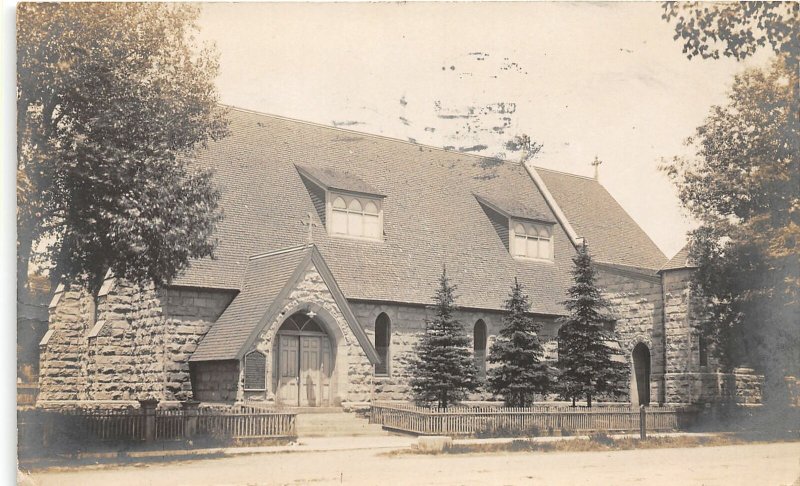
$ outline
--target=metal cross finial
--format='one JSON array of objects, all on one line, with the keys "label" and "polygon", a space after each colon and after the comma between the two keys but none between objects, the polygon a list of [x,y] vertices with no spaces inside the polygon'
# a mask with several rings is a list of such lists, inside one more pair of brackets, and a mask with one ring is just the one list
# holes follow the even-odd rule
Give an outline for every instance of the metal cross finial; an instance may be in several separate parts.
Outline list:
[{"label": "metal cross finial", "polygon": [[318,225],[313,219],[312,213],[308,211],[306,218],[300,220],[301,224],[308,227],[307,241],[308,245],[313,243],[313,227],[318,226]]},{"label": "metal cross finial", "polygon": [[595,173],[594,176],[595,180],[599,180],[599,166],[603,163],[596,155],[595,158],[591,165],[593,165],[595,169]]}]

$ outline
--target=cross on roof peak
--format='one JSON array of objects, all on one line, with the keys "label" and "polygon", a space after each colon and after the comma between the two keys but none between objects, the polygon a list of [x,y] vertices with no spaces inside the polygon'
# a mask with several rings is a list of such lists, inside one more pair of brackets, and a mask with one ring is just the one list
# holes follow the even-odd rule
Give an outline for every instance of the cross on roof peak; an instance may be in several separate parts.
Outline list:
[{"label": "cross on roof peak", "polygon": [[594,166],[595,170],[594,177],[595,180],[599,180],[599,166],[604,162],[599,159],[597,155],[596,155],[593,162],[591,162],[591,165]]},{"label": "cross on roof peak", "polygon": [[308,245],[313,244],[313,227],[320,225],[314,221],[312,213],[308,212],[305,218],[300,220],[300,223],[307,227],[307,241]]}]

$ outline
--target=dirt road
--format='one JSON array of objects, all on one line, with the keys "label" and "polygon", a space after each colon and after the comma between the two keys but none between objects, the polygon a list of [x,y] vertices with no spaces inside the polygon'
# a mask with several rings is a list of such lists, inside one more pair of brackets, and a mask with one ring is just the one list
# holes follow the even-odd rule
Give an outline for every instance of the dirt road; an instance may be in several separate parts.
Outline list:
[{"label": "dirt road", "polygon": [[134,485],[253,485],[298,484],[412,485],[425,484],[468,485],[623,485],[627,484],[656,485],[794,485],[800,478],[800,442],[761,445],[639,450],[608,452],[481,454],[431,456],[407,455],[388,457],[385,452],[372,450],[268,454],[111,468],[33,473],[33,483],[42,486],[97,485],[119,486]]}]

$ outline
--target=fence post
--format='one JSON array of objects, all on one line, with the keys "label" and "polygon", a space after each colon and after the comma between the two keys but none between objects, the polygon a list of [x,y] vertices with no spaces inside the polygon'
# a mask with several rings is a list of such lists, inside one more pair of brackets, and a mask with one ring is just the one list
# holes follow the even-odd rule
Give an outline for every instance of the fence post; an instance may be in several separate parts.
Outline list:
[{"label": "fence post", "polygon": [[156,435],[156,413],[155,413],[159,400],[154,398],[151,398],[143,400],[139,400],[141,410],[144,416],[144,437],[146,442],[154,442]]},{"label": "fence post", "polygon": [[645,405],[640,405],[639,415],[639,419],[640,439],[645,441],[647,437],[646,432],[646,410]]},{"label": "fence post", "polygon": [[191,399],[181,402],[182,410],[183,408],[184,432],[184,439],[191,440],[196,435],[197,429],[199,401]]}]

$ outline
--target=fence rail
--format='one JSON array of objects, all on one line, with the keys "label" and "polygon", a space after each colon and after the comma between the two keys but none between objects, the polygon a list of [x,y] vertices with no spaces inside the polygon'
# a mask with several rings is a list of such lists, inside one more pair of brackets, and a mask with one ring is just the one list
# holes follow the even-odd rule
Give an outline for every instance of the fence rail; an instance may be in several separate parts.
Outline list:
[{"label": "fence rail", "polygon": [[[370,422],[389,428],[421,435],[474,435],[481,432],[500,431],[521,434],[534,429],[559,431],[584,432],[603,430],[610,431],[630,431],[639,430],[640,411],[636,408],[623,406],[592,407],[537,406],[526,408],[490,407],[455,407],[446,409],[418,407],[408,404],[386,403],[379,402],[371,405]],[[680,409],[658,407],[646,409],[646,428],[651,431],[668,431],[680,429],[683,424]]]},{"label": "fence rail", "polygon": [[201,410],[198,416],[197,429],[199,435],[206,435],[214,437],[247,438],[272,438],[292,436],[296,436],[296,414],[284,412],[275,412],[256,409],[246,409],[242,410],[234,410],[223,412],[208,412]]}]

